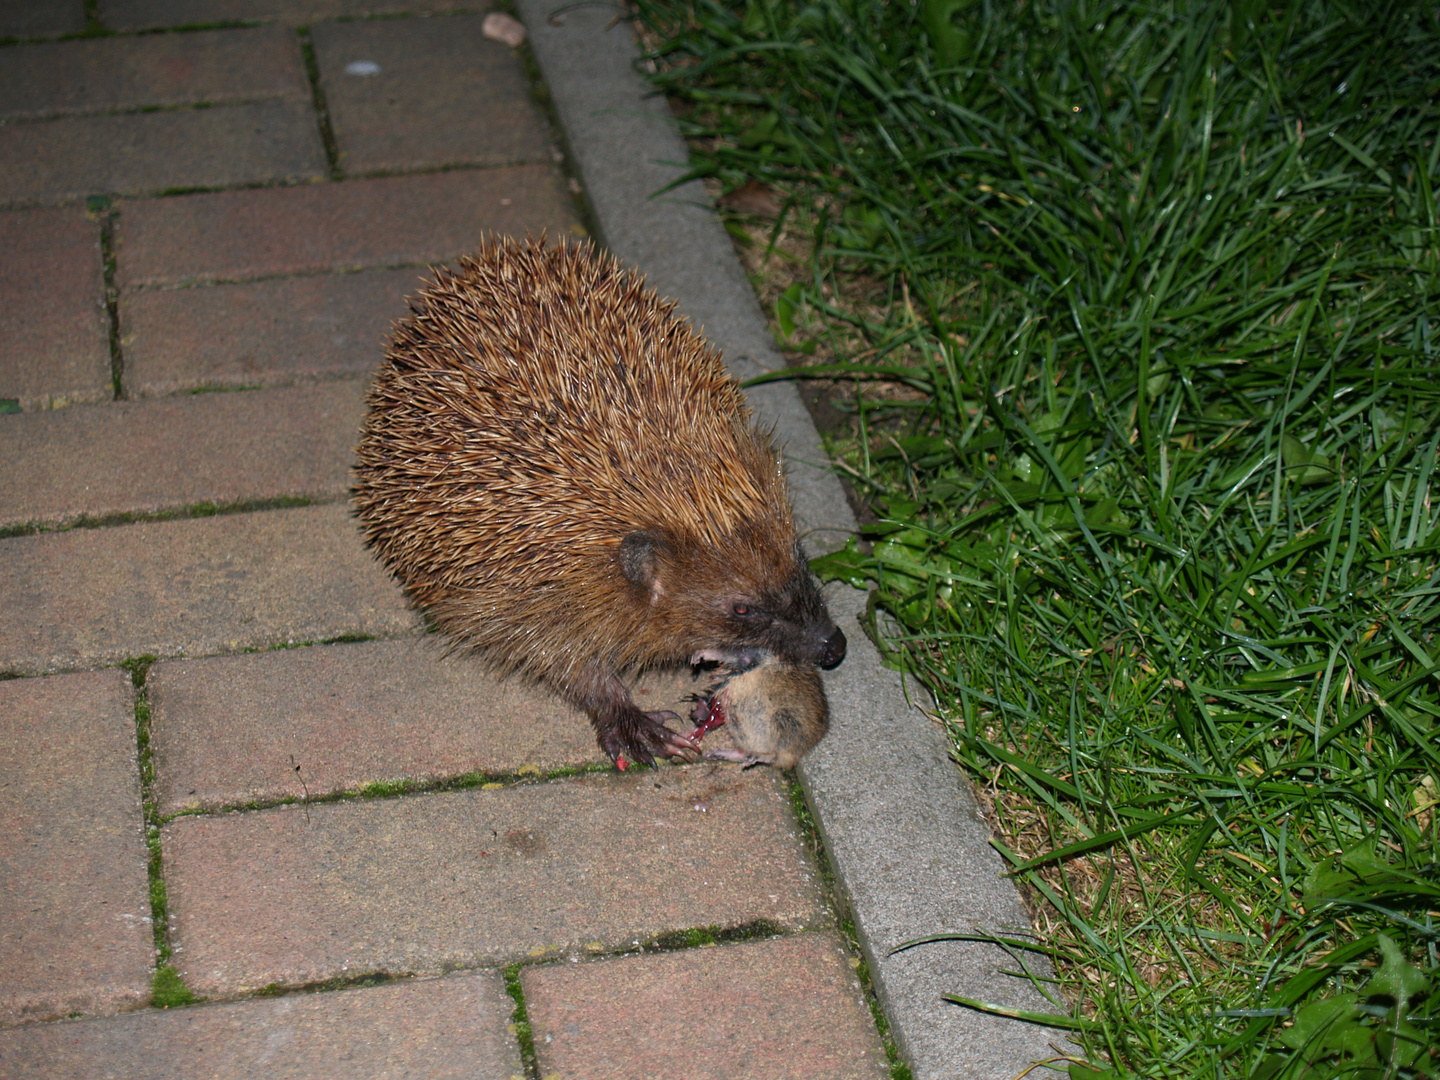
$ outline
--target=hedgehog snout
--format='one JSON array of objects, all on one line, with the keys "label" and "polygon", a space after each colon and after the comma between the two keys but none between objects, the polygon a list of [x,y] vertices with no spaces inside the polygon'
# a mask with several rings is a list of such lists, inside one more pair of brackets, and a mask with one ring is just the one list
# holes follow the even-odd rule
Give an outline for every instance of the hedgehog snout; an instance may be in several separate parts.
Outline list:
[{"label": "hedgehog snout", "polygon": [[815,662],[820,667],[827,670],[835,668],[844,660],[847,650],[847,640],[842,630],[836,626],[833,632],[822,644]]}]

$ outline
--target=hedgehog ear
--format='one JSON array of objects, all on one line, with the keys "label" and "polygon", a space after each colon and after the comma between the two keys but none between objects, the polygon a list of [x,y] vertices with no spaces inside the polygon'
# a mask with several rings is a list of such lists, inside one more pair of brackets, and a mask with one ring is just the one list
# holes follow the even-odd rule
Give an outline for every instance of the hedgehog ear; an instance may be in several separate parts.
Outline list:
[{"label": "hedgehog ear", "polygon": [[649,593],[653,602],[665,592],[660,573],[660,562],[669,549],[657,532],[643,530],[630,533],[620,542],[619,561],[622,574],[635,587]]}]

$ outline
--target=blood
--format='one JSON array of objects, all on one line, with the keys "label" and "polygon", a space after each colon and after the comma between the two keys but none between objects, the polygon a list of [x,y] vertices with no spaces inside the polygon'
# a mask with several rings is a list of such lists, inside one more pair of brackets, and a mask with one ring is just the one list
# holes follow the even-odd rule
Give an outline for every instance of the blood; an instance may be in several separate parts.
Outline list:
[{"label": "blood", "polygon": [[690,733],[690,738],[699,741],[709,732],[721,726],[725,723],[724,711],[719,699],[715,697],[710,699],[705,716],[698,723],[694,731]]}]

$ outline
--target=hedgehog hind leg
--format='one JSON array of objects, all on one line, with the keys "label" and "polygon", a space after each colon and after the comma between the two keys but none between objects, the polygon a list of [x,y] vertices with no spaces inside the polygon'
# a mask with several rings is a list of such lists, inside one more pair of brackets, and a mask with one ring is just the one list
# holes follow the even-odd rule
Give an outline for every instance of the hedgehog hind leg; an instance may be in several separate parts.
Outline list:
[{"label": "hedgehog hind leg", "polygon": [[636,706],[623,682],[612,674],[597,675],[585,686],[573,688],[570,694],[571,700],[588,714],[596,731],[598,745],[622,771],[630,760],[645,765],[653,765],[656,757],[676,758],[692,762],[700,758],[700,746],[696,740],[667,726],[666,720],[680,721],[679,715],[668,711],[646,712]]}]

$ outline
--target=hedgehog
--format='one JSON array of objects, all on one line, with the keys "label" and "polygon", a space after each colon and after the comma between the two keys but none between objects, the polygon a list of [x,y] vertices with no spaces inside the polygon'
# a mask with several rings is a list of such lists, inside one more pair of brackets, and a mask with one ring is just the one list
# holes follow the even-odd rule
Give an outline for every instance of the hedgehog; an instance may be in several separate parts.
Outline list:
[{"label": "hedgehog", "polygon": [[772,655],[754,657],[740,657],[728,664],[723,679],[698,701],[692,716],[696,726],[689,736],[697,742],[709,731],[728,724],[734,747],[707,749],[705,759],[740,763],[743,769],[762,763],[789,770],[826,735],[829,725],[829,707],[816,666],[791,662]]},{"label": "hedgehog", "polygon": [[677,714],[640,710],[625,681],[643,669],[772,655],[790,663],[834,667],[845,657],[846,637],[832,620],[796,534],[784,471],[770,434],[759,427],[717,350],[634,272],[588,245],[540,239],[492,238],[454,269],[438,268],[393,328],[379,373],[371,385],[354,475],[353,505],[363,536],[431,628],[502,673],[525,675],[546,685],[589,715],[600,747],[619,768],[663,757],[698,760],[699,742],[667,725]]}]

